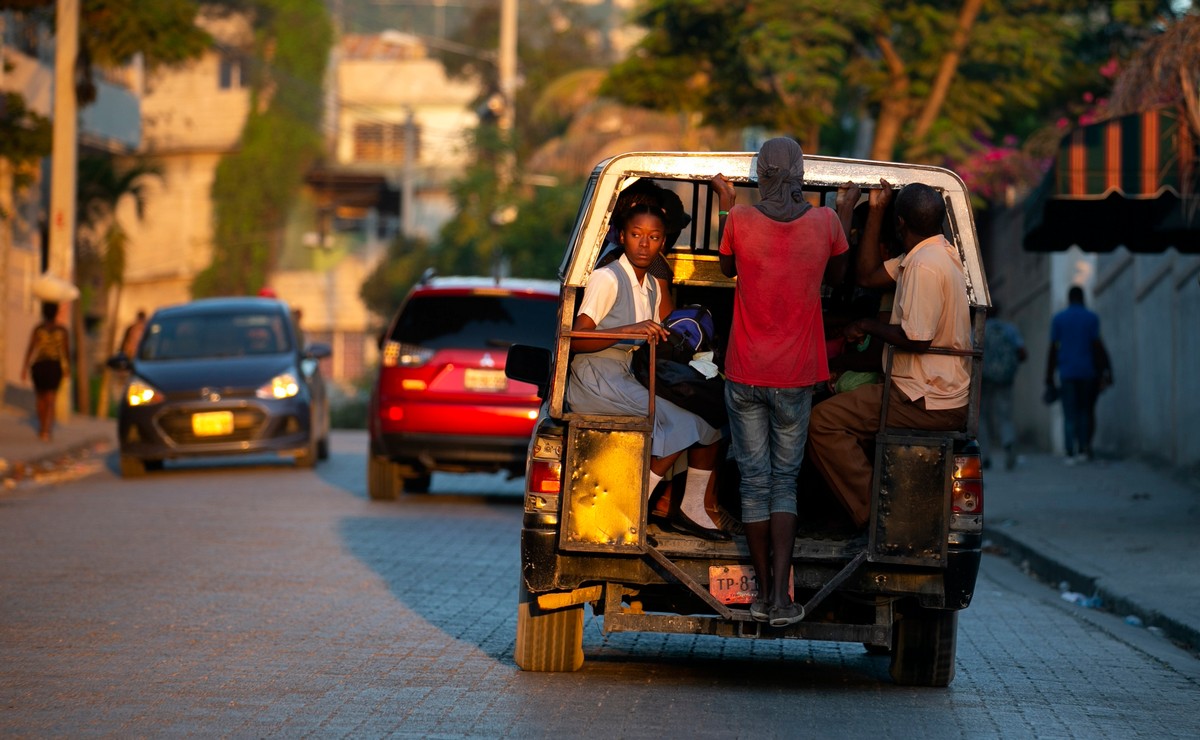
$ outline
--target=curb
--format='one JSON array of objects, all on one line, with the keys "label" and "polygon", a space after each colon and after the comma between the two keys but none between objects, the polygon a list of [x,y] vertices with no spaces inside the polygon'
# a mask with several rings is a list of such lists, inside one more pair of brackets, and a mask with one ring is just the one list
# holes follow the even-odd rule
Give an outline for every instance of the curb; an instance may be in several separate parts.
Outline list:
[{"label": "curb", "polygon": [[97,435],[92,437],[87,437],[60,448],[22,460],[0,460],[3,465],[0,469],[0,489],[12,488],[20,481],[35,478],[37,473],[55,469],[72,460],[106,455],[116,447],[109,435]]},{"label": "curb", "polygon": [[1138,617],[1145,627],[1154,627],[1162,631],[1163,635],[1191,653],[1200,655],[1200,631],[1188,625],[1132,602],[1127,597],[1113,592],[1098,584],[1096,577],[1087,575],[1044,555],[1029,547],[1011,535],[985,526],[984,541],[991,540],[993,551],[997,551],[1016,565],[1024,572],[1053,588],[1063,581],[1070,583],[1071,590],[1100,597],[1102,605],[1099,609],[1116,615],[1132,615]]}]

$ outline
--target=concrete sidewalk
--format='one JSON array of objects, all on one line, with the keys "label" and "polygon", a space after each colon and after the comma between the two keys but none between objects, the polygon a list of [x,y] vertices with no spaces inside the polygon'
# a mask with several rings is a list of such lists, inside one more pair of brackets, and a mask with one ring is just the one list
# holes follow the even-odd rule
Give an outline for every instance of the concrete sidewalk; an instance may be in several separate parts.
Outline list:
[{"label": "concrete sidewalk", "polygon": [[[1122,616],[1133,616],[1196,654],[1200,648],[1200,483],[1183,481],[1177,473],[1135,460],[1110,460],[1070,466],[1047,454],[1024,455],[1013,472],[993,468],[985,473],[985,546],[1014,560],[1033,575],[1050,584],[1067,583],[1068,591],[1099,600],[1100,606]],[[56,429],[52,442],[39,441],[29,412],[10,406],[0,407],[0,480],[7,489],[31,480],[53,479],[55,469],[76,464],[80,458],[105,455],[116,449],[115,420],[76,415]]]},{"label": "concrete sidewalk", "polygon": [[1100,607],[1122,616],[1132,616],[1195,653],[1200,653],[1200,484],[1185,480],[1178,473],[1135,460],[1100,460],[1078,465],[1066,465],[1062,459],[1048,455],[1026,455],[1013,471],[991,469],[985,472],[985,540],[1049,584],[1066,583],[1068,591],[1099,599]]},{"label": "concrete sidewalk", "polygon": [[36,417],[30,412],[17,406],[0,406],[0,485],[11,488],[23,482],[47,477],[83,458],[102,455],[116,449],[116,420],[74,414],[67,422],[57,424],[50,441],[38,440]]}]

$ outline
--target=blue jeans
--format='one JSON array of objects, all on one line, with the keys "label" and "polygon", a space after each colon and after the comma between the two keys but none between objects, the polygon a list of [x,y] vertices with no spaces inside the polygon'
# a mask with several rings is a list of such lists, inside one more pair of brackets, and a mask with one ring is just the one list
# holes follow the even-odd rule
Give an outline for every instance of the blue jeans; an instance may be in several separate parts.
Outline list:
[{"label": "blue jeans", "polygon": [[1061,385],[1061,397],[1064,425],[1064,441],[1066,454],[1070,456],[1077,453],[1090,457],[1092,453],[1092,439],[1094,432],[1094,411],[1097,398],[1097,381],[1093,379],[1063,379]]},{"label": "blue jeans", "polygon": [[730,419],[731,447],[741,474],[742,521],[749,523],[767,521],[772,513],[797,513],[796,497],[797,477],[803,459],[812,403],[812,387],[792,388],[777,388],[746,385],[726,380],[725,397]]}]

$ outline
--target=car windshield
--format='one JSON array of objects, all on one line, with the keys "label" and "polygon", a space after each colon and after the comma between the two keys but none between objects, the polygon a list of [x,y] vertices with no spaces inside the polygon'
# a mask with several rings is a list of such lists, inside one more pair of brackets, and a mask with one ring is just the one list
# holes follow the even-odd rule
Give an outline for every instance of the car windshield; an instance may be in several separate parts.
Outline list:
[{"label": "car windshield", "polygon": [[293,348],[281,314],[267,312],[251,313],[228,313],[176,314],[153,318],[146,331],[145,337],[139,348],[138,360],[168,360],[274,354],[289,352]]},{"label": "car windshield", "polygon": [[467,295],[416,295],[411,298],[389,336],[392,341],[435,349],[457,348],[466,349],[483,349],[505,347],[518,343],[548,348],[552,346],[557,315],[557,301],[555,296],[497,295],[471,294]]}]

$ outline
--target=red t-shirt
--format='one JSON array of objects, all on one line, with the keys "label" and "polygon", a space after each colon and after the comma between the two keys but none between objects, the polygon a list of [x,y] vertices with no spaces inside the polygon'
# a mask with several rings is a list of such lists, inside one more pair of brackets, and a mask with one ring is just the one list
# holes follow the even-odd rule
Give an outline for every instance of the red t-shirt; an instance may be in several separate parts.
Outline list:
[{"label": "red t-shirt", "polygon": [[820,287],[828,260],[847,251],[847,240],[834,210],[817,206],[792,222],[777,222],[749,205],[735,205],[728,215],[720,247],[721,254],[732,254],[736,259],[737,278],[731,334],[726,354],[725,368],[728,379],[744,384],[779,388],[812,386],[829,378],[822,317]]}]

